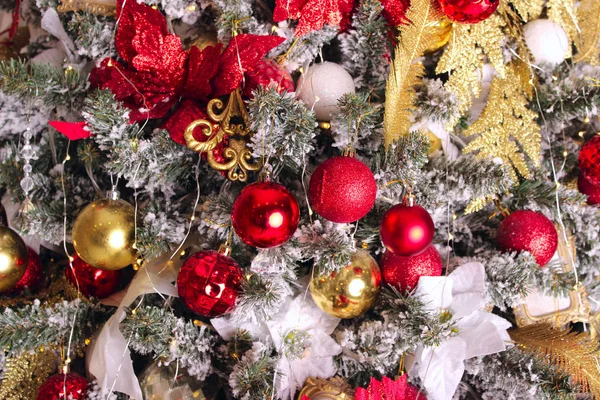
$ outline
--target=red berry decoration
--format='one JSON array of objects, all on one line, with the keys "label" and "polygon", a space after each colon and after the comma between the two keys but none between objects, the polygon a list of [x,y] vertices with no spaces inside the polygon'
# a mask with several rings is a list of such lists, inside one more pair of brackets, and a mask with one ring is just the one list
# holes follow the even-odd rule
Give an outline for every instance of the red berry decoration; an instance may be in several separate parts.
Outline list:
[{"label": "red berry decoration", "polygon": [[373,173],[364,163],[351,156],[339,156],[330,159],[318,166],[311,177],[308,195],[314,210],[322,217],[330,221],[338,223],[351,223],[363,218],[372,208],[376,200],[377,186]]},{"label": "red berry decoration", "polygon": [[27,268],[24,274],[21,278],[13,288],[8,294],[16,294],[20,293],[27,288],[31,291],[36,290],[40,283],[44,272],[42,263],[40,258],[36,252],[32,248],[27,247],[28,253],[28,263]]},{"label": "red berry decoration", "polygon": [[600,204],[600,183],[594,183],[582,172],[581,172],[578,179],[578,188],[580,192],[588,196],[587,201],[588,205],[593,205]]},{"label": "red berry decoration", "polygon": [[282,244],[291,238],[298,226],[300,213],[298,204],[292,193],[282,185],[271,182],[258,182],[247,186],[241,191],[234,203],[232,213],[232,222],[235,231],[242,241],[251,246],[259,248],[271,248]]},{"label": "red berry decoration", "polygon": [[406,257],[396,255],[388,251],[384,253],[380,263],[384,280],[389,285],[394,287],[403,293],[411,290],[416,287],[421,276],[440,276],[442,272],[442,260],[435,246],[429,245],[424,251],[414,256]]},{"label": "red berry decoration", "polygon": [[123,270],[103,270],[95,268],[81,259],[76,253],[73,257],[72,266],[68,265],[65,273],[68,280],[74,287],[79,289],[79,292],[86,297],[94,297],[98,299],[103,299],[115,293],[120,289],[122,281],[124,277]]},{"label": "red berry decoration", "polygon": [[581,148],[578,161],[581,173],[584,174],[588,182],[592,184],[600,184],[600,136],[596,135]]},{"label": "red berry decoration", "polygon": [[184,304],[192,311],[197,314],[208,317],[215,317],[228,312],[233,308],[243,279],[243,272],[236,262],[226,255],[216,251],[209,250],[199,252],[191,255],[180,270],[177,281],[178,293]]},{"label": "red berry decoration", "polygon": [[498,248],[502,251],[528,251],[535,257],[536,261],[540,267],[548,263],[555,253],[558,245],[558,235],[555,226],[547,217],[540,213],[527,210],[520,210],[512,213],[504,219],[499,228],[496,237]]},{"label": "red berry decoration", "polygon": [[500,0],[438,0],[439,3],[444,14],[450,19],[456,22],[474,24],[482,21],[490,17],[495,12],[499,5]]},{"label": "red berry decoration", "polygon": [[67,374],[59,374],[51,376],[38,390],[37,400],[65,400],[69,399],[76,400],[85,400],[88,383],[85,378],[75,373],[69,373]]},{"label": "red berry decoration", "polygon": [[295,87],[294,82],[289,72],[273,60],[263,59],[257,63],[254,67],[245,73],[245,84],[243,94],[248,97],[252,97],[252,91],[260,86],[267,87],[272,83],[276,84],[277,91],[280,93],[284,91],[291,92],[295,92]]},{"label": "red berry decoration", "polygon": [[380,227],[380,232],[382,241],[386,248],[395,255],[407,257],[416,255],[425,250],[432,240],[434,236],[434,224],[432,219],[428,212],[422,207],[415,205],[399,204],[387,211],[382,220]]}]

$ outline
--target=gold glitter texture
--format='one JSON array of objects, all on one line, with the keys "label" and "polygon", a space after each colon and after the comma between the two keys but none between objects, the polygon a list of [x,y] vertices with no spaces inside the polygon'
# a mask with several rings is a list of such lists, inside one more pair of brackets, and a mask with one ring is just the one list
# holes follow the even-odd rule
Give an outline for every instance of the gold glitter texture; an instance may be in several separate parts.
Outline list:
[{"label": "gold glitter texture", "polygon": [[423,72],[423,66],[415,61],[429,49],[434,47],[439,41],[439,36],[435,27],[431,22],[442,18],[442,14],[433,4],[430,0],[413,0],[405,17],[412,23],[399,26],[399,39],[386,87],[386,97],[384,121],[384,143],[387,149],[397,139],[409,133],[415,96],[414,86],[419,83]]},{"label": "gold glitter texture", "polygon": [[[449,72],[450,76],[445,85],[446,89],[458,96],[460,113],[464,113],[471,107],[473,97],[479,96],[481,89],[481,70],[484,64],[484,54],[501,78],[505,77],[505,68],[502,50],[502,44],[506,38],[503,32],[504,20],[496,13],[486,20],[477,24],[455,24],[449,43],[437,66],[436,73],[441,74]],[[458,118],[449,122],[450,129],[458,122]]]},{"label": "gold glitter texture", "polygon": [[[497,76],[492,83],[488,104],[477,121],[470,126],[464,133],[467,136],[479,135],[463,151],[467,153],[477,151],[480,157],[499,157],[503,162],[511,165],[525,178],[530,178],[530,172],[526,162],[525,155],[532,161],[535,166],[539,166],[541,154],[541,139],[540,128],[536,122],[538,114],[528,108],[529,98],[526,91],[529,86],[529,71],[526,64],[519,61],[515,61],[507,65],[506,78]],[[512,176],[516,178],[514,171]]]},{"label": "gold glitter texture", "polygon": [[[510,3],[512,4],[519,14],[524,22],[526,22],[537,19],[539,18],[543,11],[545,0],[512,0]],[[500,7],[504,6],[502,3]]]},{"label": "gold glitter texture", "polygon": [[[577,18],[574,5],[576,0],[548,0],[546,5],[548,18],[562,27],[565,31],[569,40],[568,50],[565,58],[569,58],[572,56],[571,47],[572,43],[579,36],[579,30]],[[598,0],[591,0],[594,1]]]},{"label": "gold glitter texture", "polygon": [[586,62],[595,65],[600,65],[600,1],[596,0],[583,0],[580,5],[577,11],[577,17],[579,21],[579,26],[581,30],[581,35],[577,37],[576,41],[578,52],[574,60],[576,62]]},{"label": "gold glitter texture", "polygon": [[4,368],[4,376],[0,388],[0,398],[6,400],[28,400],[35,399],[39,388],[54,370],[55,362],[55,355],[52,351],[41,350],[32,354],[25,352],[16,357],[7,359]]}]

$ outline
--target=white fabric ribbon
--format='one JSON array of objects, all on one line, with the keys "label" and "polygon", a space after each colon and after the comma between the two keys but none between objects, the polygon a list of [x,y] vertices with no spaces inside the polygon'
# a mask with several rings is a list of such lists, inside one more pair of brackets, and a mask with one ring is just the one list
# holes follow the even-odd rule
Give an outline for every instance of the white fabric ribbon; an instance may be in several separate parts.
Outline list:
[{"label": "white fabric ribbon", "polygon": [[54,8],[48,8],[44,13],[41,22],[41,27],[60,41],[62,45],[56,48],[49,49],[42,52],[32,59],[32,62],[38,64],[50,64],[58,67],[62,66],[66,58],[68,63],[74,68],[78,68],[79,70],[78,60],[75,54],[75,45],[74,43],[65,30],[57,12]]}]

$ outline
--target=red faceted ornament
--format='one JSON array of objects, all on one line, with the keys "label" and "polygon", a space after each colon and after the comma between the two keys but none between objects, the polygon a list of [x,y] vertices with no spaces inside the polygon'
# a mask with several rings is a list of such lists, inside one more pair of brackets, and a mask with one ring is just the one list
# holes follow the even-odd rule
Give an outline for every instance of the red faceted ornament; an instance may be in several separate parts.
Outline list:
[{"label": "red faceted ornament", "polygon": [[600,184],[600,136],[596,135],[581,148],[578,161],[580,170],[585,176],[587,181],[591,184]]},{"label": "red faceted ornament", "polygon": [[69,373],[67,374],[59,374],[51,376],[38,390],[37,400],[65,400],[69,399],[76,400],[85,400],[88,383],[85,378],[75,373]]},{"label": "red faceted ornament", "polygon": [[192,311],[197,314],[208,317],[215,317],[228,312],[233,308],[243,279],[243,272],[236,262],[225,254],[211,250],[196,253],[190,256],[181,269],[178,276],[177,285],[179,295],[185,305]]},{"label": "red faceted ornament", "polygon": [[291,238],[298,226],[300,213],[298,204],[292,193],[282,185],[271,182],[258,182],[246,186],[240,193],[234,203],[232,213],[232,222],[235,231],[242,241],[251,246],[259,248],[271,248],[282,244]]},{"label": "red faceted ornament", "polygon": [[309,187],[309,199],[315,211],[322,217],[330,221],[338,223],[351,223],[363,218],[372,208],[375,202],[377,193],[377,185],[372,172],[364,163],[351,156],[339,156],[330,159],[319,165],[312,175]]},{"label": "red faceted ornament", "polygon": [[40,258],[36,252],[32,249],[28,247],[28,265],[26,270],[24,274],[21,278],[8,294],[18,294],[27,288],[31,291],[34,291],[39,285],[43,276],[44,271],[42,263]]},{"label": "red faceted ornament", "polygon": [[434,236],[434,224],[432,219],[428,212],[422,207],[415,205],[411,206],[403,203],[395,206],[386,212],[382,220],[380,227],[380,232],[382,241],[386,248],[395,255],[407,257],[416,255],[423,251],[431,242]]},{"label": "red faceted ornament", "polygon": [[384,253],[380,263],[384,280],[389,285],[394,287],[403,293],[411,290],[416,287],[421,276],[440,276],[442,272],[442,260],[435,246],[429,245],[425,250],[415,256],[405,257],[396,255],[388,251]]},{"label": "red faceted ornament", "polygon": [[273,60],[263,59],[245,73],[245,82],[243,94],[248,97],[253,97],[252,93],[257,87],[261,86],[266,88],[272,83],[276,85],[277,91],[280,93],[284,91],[289,92],[295,92],[295,87],[294,82],[289,72]]},{"label": "red faceted ornament", "polygon": [[558,235],[555,226],[547,217],[540,213],[528,210],[520,210],[512,213],[503,220],[498,230],[496,239],[498,247],[501,251],[528,251],[534,256],[539,266],[543,266],[549,262],[556,252],[558,244]]},{"label": "red faceted ornament", "polygon": [[65,273],[68,281],[76,288],[78,288],[79,292],[86,297],[94,297],[98,299],[103,299],[117,292],[121,287],[122,281],[125,277],[123,270],[114,270],[116,271],[96,269],[84,261],[75,253],[72,263],[67,268]]},{"label": "red faceted ornament", "polygon": [[408,383],[407,375],[403,375],[394,381],[385,376],[381,381],[371,378],[369,385],[367,388],[358,387],[355,392],[355,400],[380,400],[384,399],[397,400],[428,400],[422,393],[420,393],[418,388]]},{"label": "red faceted ornament", "polygon": [[581,171],[578,180],[578,188],[580,192],[588,196],[587,201],[588,205],[593,205],[600,204],[600,183],[595,183],[588,179],[586,175]]},{"label": "red faceted ornament", "polygon": [[480,22],[490,17],[495,12],[499,5],[500,0],[438,0],[439,3],[444,14],[450,19],[457,22],[473,24]]}]

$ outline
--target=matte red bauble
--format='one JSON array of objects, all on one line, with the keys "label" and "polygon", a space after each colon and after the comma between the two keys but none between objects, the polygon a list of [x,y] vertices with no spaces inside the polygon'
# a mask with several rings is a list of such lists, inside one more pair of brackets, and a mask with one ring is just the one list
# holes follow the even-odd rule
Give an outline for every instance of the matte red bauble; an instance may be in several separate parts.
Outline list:
[{"label": "matte red bauble", "polygon": [[600,184],[600,136],[596,135],[590,140],[584,144],[580,151],[578,161],[580,170],[585,176],[587,181],[591,184]]},{"label": "matte red bauble", "polygon": [[69,399],[76,400],[85,400],[88,383],[85,378],[75,373],[69,373],[67,374],[59,374],[51,376],[38,390],[37,400],[65,400]]},{"label": "matte red bauble", "polygon": [[600,183],[594,183],[588,179],[586,175],[581,171],[578,180],[578,188],[581,193],[588,196],[587,201],[588,205],[593,205],[600,204]]},{"label": "matte red bauble", "polygon": [[236,262],[230,257],[213,250],[209,250],[196,253],[190,256],[181,269],[178,276],[177,285],[179,295],[184,304],[192,311],[197,314],[208,317],[215,317],[228,312],[233,308],[243,279],[243,272]]},{"label": "matte red bauble", "polygon": [[73,257],[72,266],[68,265],[65,273],[68,280],[75,288],[78,288],[80,293],[86,297],[93,297],[99,299],[105,298],[113,294],[119,290],[121,281],[124,277],[123,270],[103,270],[95,268],[81,259],[76,253]]},{"label": "matte red bauble", "polygon": [[258,182],[247,186],[241,191],[234,203],[232,213],[232,222],[235,231],[242,241],[251,246],[259,248],[271,248],[282,244],[291,238],[298,226],[300,213],[298,204],[292,193],[282,185],[271,182]]},{"label": "matte red bauble", "polygon": [[399,256],[389,252],[384,253],[380,263],[384,280],[387,284],[396,288],[402,293],[409,291],[416,287],[421,276],[440,276],[442,272],[442,260],[435,246],[429,245],[424,251],[414,256],[408,257]]},{"label": "matte red bauble", "polygon": [[330,221],[338,223],[351,223],[363,218],[372,208],[376,200],[377,186],[373,173],[364,163],[351,156],[339,156],[330,159],[318,166],[311,177],[308,194],[313,208],[320,216]]},{"label": "matte red bauble", "polygon": [[272,83],[276,85],[277,91],[280,93],[284,91],[288,92],[295,92],[295,87],[294,82],[289,72],[273,60],[263,59],[252,68],[245,73],[245,82],[243,94],[248,97],[252,97],[252,91],[261,86],[266,88]]},{"label": "matte red bauble", "polygon": [[499,5],[500,0],[438,0],[439,3],[444,14],[451,20],[462,23],[469,23],[471,24],[480,22],[490,17],[495,12]]},{"label": "matte red bauble", "polygon": [[40,258],[36,252],[32,248],[27,247],[28,253],[28,263],[27,268],[24,274],[21,278],[13,288],[8,294],[17,294],[21,292],[27,288],[31,291],[36,290],[40,283],[44,272],[42,263]]},{"label": "matte red bauble", "polygon": [[547,217],[540,213],[527,210],[520,210],[512,213],[503,220],[498,230],[496,239],[498,247],[501,251],[528,251],[534,256],[539,266],[543,266],[548,263],[555,253],[558,245],[558,235],[555,226]]},{"label": "matte red bauble", "polygon": [[380,227],[380,232],[382,241],[386,248],[395,255],[407,257],[416,255],[424,250],[431,242],[434,236],[434,224],[432,218],[424,208],[417,205],[412,206],[403,204],[399,204],[387,211],[382,220]]}]

